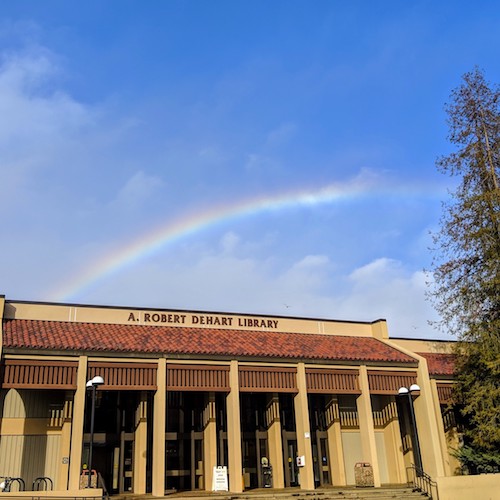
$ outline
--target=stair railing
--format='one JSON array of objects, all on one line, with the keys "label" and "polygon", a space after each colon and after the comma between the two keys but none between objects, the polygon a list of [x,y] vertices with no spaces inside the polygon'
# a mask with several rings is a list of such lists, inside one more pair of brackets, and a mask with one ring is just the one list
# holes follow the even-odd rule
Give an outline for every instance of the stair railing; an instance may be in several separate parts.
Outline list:
[{"label": "stair railing", "polygon": [[103,478],[101,474],[98,471],[97,476],[97,486],[103,489],[103,494],[102,499],[105,500],[109,500],[110,496],[108,492]]},{"label": "stair railing", "polygon": [[439,496],[437,484],[430,476],[421,469],[412,464],[412,465],[406,468],[406,470],[408,485],[421,492],[422,492],[428,496],[430,500],[439,500]]}]

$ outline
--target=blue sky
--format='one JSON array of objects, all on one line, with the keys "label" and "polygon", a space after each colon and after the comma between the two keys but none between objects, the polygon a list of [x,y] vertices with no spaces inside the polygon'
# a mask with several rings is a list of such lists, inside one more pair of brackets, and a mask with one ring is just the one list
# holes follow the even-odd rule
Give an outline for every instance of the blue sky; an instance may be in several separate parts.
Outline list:
[{"label": "blue sky", "polygon": [[[425,296],[431,259],[429,233],[437,229],[442,205],[455,181],[436,172],[435,158],[450,151],[444,105],[463,73],[479,65],[491,82],[499,82],[499,8],[494,1],[236,1],[4,1],[0,9],[0,177],[3,236],[0,248],[1,293],[14,300],[40,300],[302,316],[368,321],[386,317],[392,337],[448,338],[427,323],[437,318]],[[145,244],[149,236],[177,224],[182,229],[153,247]],[[185,218],[201,219],[214,211],[220,215],[182,231]],[[119,253],[135,244],[141,249],[117,265]],[[322,198],[321,191],[330,187],[345,195]],[[305,192],[313,202],[299,202]],[[254,208],[239,213],[242,203]],[[285,197],[287,204],[272,203]]]}]

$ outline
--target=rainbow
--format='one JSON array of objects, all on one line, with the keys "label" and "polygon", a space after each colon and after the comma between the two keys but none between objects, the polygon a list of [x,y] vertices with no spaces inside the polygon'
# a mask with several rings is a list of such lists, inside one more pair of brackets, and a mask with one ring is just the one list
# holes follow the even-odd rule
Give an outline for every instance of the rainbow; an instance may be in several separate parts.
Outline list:
[{"label": "rainbow", "polygon": [[376,192],[378,198],[381,193],[375,187],[373,182],[358,178],[350,182],[342,184],[333,184],[320,189],[311,190],[291,191],[271,196],[263,196],[246,200],[231,204],[216,206],[200,210],[193,214],[186,214],[174,220],[170,220],[126,245],[111,251],[63,285],[50,294],[50,300],[61,301],[68,301],[82,294],[88,289],[107,277],[148,257],[184,238],[217,225],[265,212],[280,211],[292,208],[309,207],[336,202],[355,199]]}]

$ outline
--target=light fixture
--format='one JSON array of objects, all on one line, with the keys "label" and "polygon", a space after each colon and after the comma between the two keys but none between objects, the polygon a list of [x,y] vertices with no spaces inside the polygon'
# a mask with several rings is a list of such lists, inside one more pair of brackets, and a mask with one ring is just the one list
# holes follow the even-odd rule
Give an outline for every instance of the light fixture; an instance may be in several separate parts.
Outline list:
[{"label": "light fixture", "polygon": [[421,477],[423,473],[421,453],[419,442],[415,415],[413,398],[412,393],[420,393],[420,387],[416,384],[412,384],[409,389],[406,387],[400,387],[398,391],[398,395],[402,396],[406,396],[408,399],[410,420],[411,426],[411,431],[413,448],[413,452],[417,476]]},{"label": "light fixture", "polygon": [[92,392],[91,396],[92,400],[91,410],[90,431],[89,453],[88,468],[88,482],[87,487],[91,488],[92,462],[93,442],[95,413],[95,409],[96,391],[97,387],[104,384],[104,380],[102,376],[96,375],[90,380],[86,384],[86,388],[91,390]]}]

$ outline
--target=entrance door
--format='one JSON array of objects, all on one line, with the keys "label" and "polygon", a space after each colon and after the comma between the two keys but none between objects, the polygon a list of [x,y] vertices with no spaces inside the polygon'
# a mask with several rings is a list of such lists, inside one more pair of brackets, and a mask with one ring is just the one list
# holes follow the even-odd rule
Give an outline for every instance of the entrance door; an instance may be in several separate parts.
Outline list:
[{"label": "entrance door", "polygon": [[167,483],[166,490],[172,490],[183,491],[200,489],[204,489],[203,452],[203,433],[192,431],[189,433],[184,433],[170,432],[166,433],[166,479]]},{"label": "entrance door", "polygon": [[[134,465],[133,461],[134,453],[134,434],[122,432],[121,434],[120,445],[119,472],[119,493],[129,492],[133,491],[133,479]],[[112,474],[115,476],[115,469]],[[115,482],[113,477],[113,483]]]},{"label": "entrance door", "polygon": [[257,467],[258,487],[263,489],[264,485],[263,479],[262,460],[264,458],[268,460],[269,455],[268,444],[267,431],[256,431],[256,442],[258,443],[257,450]]},{"label": "entrance door", "polygon": [[285,467],[285,487],[294,487],[300,485],[298,469],[296,462],[298,451],[296,433],[294,432],[283,431],[282,439],[283,443],[283,452]]},{"label": "entrance door", "polygon": [[254,432],[244,432],[242,435],[242,455],[243,477],[243,482],[245,489],[252,488],[256,488],[258,485],[258,475],[257,460],[258,462],[257,453],[257,445]]},{"label": "entrance door", "polygon": [[315,439],[312,444],[314,476],[316,486],[320,486],[331,485],[331,480],[330,463],[328,451],[328,441],[327,432],[323,431],[315,431]]},{"label": "entrance door", "polygon": [[205,489],[204,478],[204,467],[203,444],[203,432],[196,432],[192,431],[191,434],[191,489]]},{"label": "entrance door", "polygon": [[192,460],[191,457],[191,439],[187,437],[184,433],[168,432],[166,435],[166,490],[173,490],[182,491],[190,489]]}]

